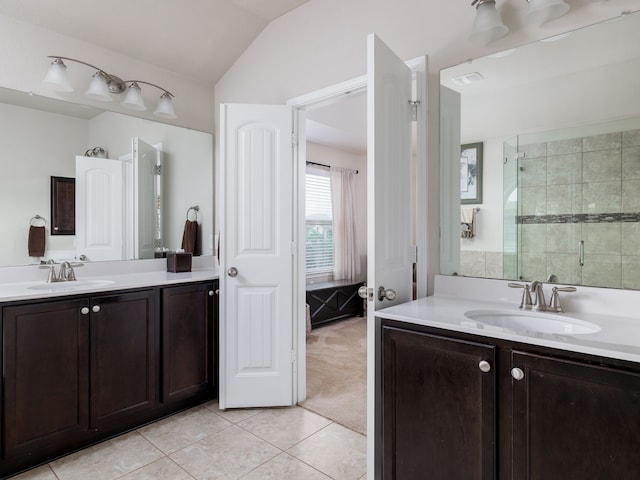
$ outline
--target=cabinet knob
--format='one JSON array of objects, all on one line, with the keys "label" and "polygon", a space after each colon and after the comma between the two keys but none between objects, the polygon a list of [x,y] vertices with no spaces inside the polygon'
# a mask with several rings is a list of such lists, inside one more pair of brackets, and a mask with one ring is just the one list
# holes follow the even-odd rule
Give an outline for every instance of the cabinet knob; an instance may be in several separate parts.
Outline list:
[{"label": "cabinet knob", "polygon": [[216,289],[215,292],[216,295],[219,295],[219,291],[220,293],[219,289]]},{"label": "cabinet knob", "polygon": [[100,311],[100,307],[99,305],[95,305],[92,307],[92,311],[95,313],[98,313]]},{"label": "cabinet knob", "polygon": [[484,360],[481,360],[478,365],[480,370],[484,373],[487,373],[491,371],[491,365],[488,361]]},{"label": "cabinet knob", "polygon": [[213,295],[214,297],[214,291],[212,290],[211,289],[208,293],[208,295],[212,297]]},{"label": "cabinet knob", "polygon": [[89,312],[89,308],[85,306],[86,307],[82,307],[80,311],[82,313],[80,314],[87,315]]},{"label": "cabinet knob", "polygon": [[523,379],[525,375],[522,369],[516,367],[511,370],[511,374],[514,379],[519,381]]}]

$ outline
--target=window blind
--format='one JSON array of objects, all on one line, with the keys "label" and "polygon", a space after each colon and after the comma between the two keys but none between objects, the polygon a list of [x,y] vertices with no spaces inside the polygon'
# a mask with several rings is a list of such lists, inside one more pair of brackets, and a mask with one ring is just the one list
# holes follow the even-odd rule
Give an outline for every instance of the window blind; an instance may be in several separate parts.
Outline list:
[{"label": "window blind", "polygon": [[328,172],[314,168],[306,171],[306,203],[305,207],[306,229],[305,235],[306,253],[306,269],[307,275],[321,274],[332,272],[334,264],[333,243],[333,234],[331,188]]}]

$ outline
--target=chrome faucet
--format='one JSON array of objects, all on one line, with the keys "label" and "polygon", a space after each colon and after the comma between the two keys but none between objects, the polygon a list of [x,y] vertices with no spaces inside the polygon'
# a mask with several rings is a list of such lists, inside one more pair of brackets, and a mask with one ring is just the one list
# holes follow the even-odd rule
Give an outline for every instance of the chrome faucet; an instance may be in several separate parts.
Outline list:
[{"label": "chrome faucet", "polygon": [[[543,286],[543,282],[533,281],[530,285],[514,283],[508,283],[508,286],[512,288],[521,288],[524,290],[519,309],[532,309],[538,311],[546,311],[560,313],[564,311],[561,305],[560,300],[559,292],[575,292],[577,287],[552,287],[552,295],[548,305],[546,303]],[[530,293],[533,292],[535,296],[533,301],[530,294]]]},{"label": "chrome faucet", "polygon": [[49,283],[72,281],[76,280],[75,274],[74,267],[82,266],[83,264],[72,264],[66,261],[60,264],[59,274],[56,274],[55,267],[55,263],[52,261],[48,261],[46,265],[42,265],[38,268],[44,269],[48,269],[48,276],[46,282]]}]

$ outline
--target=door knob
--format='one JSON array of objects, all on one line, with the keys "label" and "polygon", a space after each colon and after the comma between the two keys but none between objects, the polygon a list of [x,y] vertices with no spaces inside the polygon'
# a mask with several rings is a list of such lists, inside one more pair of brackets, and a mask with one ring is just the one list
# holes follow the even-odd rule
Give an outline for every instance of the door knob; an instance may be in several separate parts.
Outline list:
[{"label": "door knob", "polygon": [[366,285],[362,285],[364,286],[359,287],[358,292],[359,297],[363,299],[367,299],[368,295],[367,289]]},{"label": "door knob", "polygon": [[514,379],[519,381],[523,379],[525,375],[522,369],[516,367],[511,370],[511,374]]},{"label": "door knob", "polygon": [[397,295],[395,290],[391,289],[385,289],[385,287],[384,286],[380,286],[378,290],[378,300],[382,301],[382,300],[386,299],[391,301],[395,300]]},{"label": "door knob", "polygon": [[237,276],[238,274],[238,270],[234,267],[230,267],[227,272],[228,276],[233,278]]}]

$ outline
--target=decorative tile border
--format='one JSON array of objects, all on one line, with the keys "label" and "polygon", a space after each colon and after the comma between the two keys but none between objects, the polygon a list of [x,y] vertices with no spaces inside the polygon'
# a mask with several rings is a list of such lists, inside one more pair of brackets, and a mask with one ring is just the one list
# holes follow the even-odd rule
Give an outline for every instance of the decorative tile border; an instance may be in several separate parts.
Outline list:
[{"label": "decorative tile border", "polygon": [[515,216],[515,224],[556,224],[579,223],[604,223],[627,222],[640,222],[640,213],[603,213],[601,214],[573,214],[551,215],[533,215]]}]

